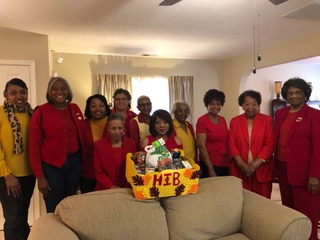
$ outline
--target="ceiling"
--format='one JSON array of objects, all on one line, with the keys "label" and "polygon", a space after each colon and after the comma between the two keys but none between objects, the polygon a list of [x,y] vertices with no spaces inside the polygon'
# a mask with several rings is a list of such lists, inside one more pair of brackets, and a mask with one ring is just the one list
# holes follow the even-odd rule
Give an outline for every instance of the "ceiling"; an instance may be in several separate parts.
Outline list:
[{"label": "ceiling", "polygon": [[[8,28],[48,35],[52,51],[58,52],[135,56],[147,55],[164,58],[223,60],[253,51],[254,47],[253,35],[255,25],[256,52],[260,46],[262,55],[264,48],[279,43],[285,42],[300,35],[310,34],[316,32],[320,32],[320,0],[290,0],[278,5],[274,5],[268,0],[183,0],[172,6],[159,6],[160,0],[46,0],[30,0],[26,1],[8,0],[0,0],[0,27]],[[293,17],[284,17],[282,16],[310,3],[308,11]],[[317,16],[313,19],[307,19],[311,16]]]}]

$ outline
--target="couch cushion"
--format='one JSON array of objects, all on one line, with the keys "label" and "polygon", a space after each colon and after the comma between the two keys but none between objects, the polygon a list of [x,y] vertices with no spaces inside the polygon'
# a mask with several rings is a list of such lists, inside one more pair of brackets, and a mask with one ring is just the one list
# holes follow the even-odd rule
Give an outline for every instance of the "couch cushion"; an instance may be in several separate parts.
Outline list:
[{"label": "couch cushion", "polygon": [[213,178],[200,179],[198,192],[197,194],[174,197],[164,198],[160,200],[165,210],[169,231],[170,239],[179,240],[195,239],[199,240],[204,239],[215,239],[238,232],[241,224],[242,207],[243,201],[242,188],[242,184],[240,179],[233,177],[215,177]]},{"label": "couch cushion", "polygon": [[131,239],[157,239],[161,240],[169,238],[165,214],[158,200],[137,200],[133,197],[131,189],[112,189],[85,194],[72,196],[65,199],[57,206],[55,213],[61,217],[62,221],[76,232],[80,239],[112,239],[116,240]]}]

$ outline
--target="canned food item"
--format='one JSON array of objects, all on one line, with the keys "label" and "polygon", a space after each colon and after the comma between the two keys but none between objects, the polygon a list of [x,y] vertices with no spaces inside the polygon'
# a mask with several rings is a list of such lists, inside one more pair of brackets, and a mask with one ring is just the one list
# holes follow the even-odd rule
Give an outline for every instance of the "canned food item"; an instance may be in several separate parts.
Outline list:
[{"label": "canned food item", "polygon": [[181,153],[179,149],[173,149],[172,154],[171,152],[172,155],[173,163],[175,163],[179,160]]},{"label": "canned food item", "polygon": [[145,174],[152,172],[155,172],[155,167],[153,167],[147,166],[145,170]]}]

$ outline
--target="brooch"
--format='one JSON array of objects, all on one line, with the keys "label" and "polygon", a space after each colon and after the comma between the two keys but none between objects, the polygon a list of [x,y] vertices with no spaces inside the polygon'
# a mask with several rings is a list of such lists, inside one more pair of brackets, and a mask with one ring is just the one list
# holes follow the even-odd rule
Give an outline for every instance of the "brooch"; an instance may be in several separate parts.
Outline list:
[{"label": "brooch", "polygon": [[301,122],[303,118],[301,117],[297,117],[296,122]]}]

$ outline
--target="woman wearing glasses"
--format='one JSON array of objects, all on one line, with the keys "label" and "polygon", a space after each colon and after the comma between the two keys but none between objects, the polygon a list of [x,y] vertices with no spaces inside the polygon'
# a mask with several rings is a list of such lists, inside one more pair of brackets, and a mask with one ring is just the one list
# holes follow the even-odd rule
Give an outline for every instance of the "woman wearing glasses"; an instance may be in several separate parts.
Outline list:
[{"label": "woman wearing glasses", "polygon": [[187,102],[181,100],[174,103],[171,110],[171,114],[174,118],[173,120],[173,124],[176,134],[181,140],[183,144],[184,152],[184,156],[193,160],[198,163],[197,159],[196,148],[195,135],[194,130],[192,124],[188,121],[192,121],[191,111],[190,107]]},{"label": "woman wearing glasses", "polygon": [[114,108],[112,109],[112,113],[114,113],[116,112],[120,114],[124,117],[124,127],[125,125],[124,134],[127,136],[129,136],[129,126],[131,119],[132,119],[138,115],[129,109],[131,109],[131,95],[128,90],[121,88],[117,88],[119,89],[116,89],[113,95],[114,103]]},{"label": "woman wearing glasses", "polygon": [[281,91],[283,98],[286,99],[290,106],[277,110],[275,117],[275,136],[276,146],[275,150],[276,164],[276,171],[279,182],[282,204],[298,211],[304,214],[312,220],[312,230],[310,240],[318,240],[317,234],[318,216],[320,209],[320,126],[320,111],[310,107],[305,103],[309,100],[312,90],[308,84],[302,78],[291,78],[285,82]]}]

